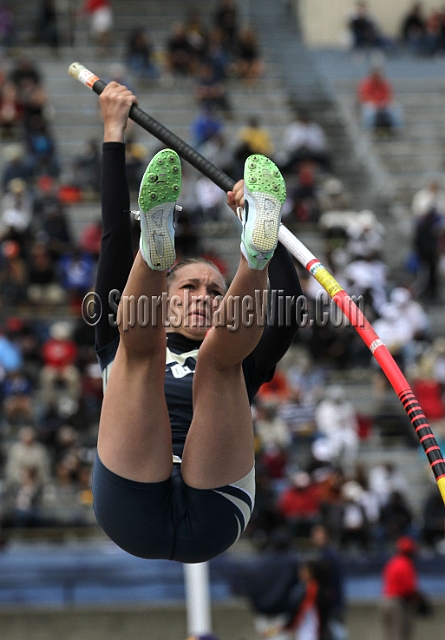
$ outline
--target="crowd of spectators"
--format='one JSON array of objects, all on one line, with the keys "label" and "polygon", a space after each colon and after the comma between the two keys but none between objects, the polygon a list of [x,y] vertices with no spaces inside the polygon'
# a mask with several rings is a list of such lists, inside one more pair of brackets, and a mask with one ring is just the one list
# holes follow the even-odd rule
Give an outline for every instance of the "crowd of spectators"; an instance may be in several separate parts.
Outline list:
[{"label": "crowd of spectators", "polygon": [[[334,545],[344,553],[380,553],[385,549],[389,551],[400,536],[409,535],[418,541],[422,548],[442,552],[445,521],[445,509],[436,487],[427,482],[421,510],[412,505],[407,477],[392,458],[368,466],[360,461],[358,449],[373,440],[377,449],[397,443],[414,451],[418,445],[410,433],[410,425],[401,418],[398,428],[388,435],[379,425],[379,412],[387,409],[375,398],[375,411],[360,413],[347,396],[347,388],[339,384],[330,384],[330,368],[315,358],[308,357],[306,349],[300,354],[301,345],[296,345],[297,354],[288,358],[289,366],[281,366],[271,383],[264,385],[254,406],[254,422],[257,446],[257,493],[255,510],[247,533],[260,548],[268,544],[275,531],[288,527],[294,539],[309,539],[315,525],[324,525]],[[439,437],[442,432],[445,405],[440,398],[441,411],[427,405],[426,411]],[[425,379],[418,371],[412,376],[420,391]]]},{"label": "crowd of spectators", "polygon": [[345,20],[349,44],[351,51],[356,54],[377,52],[394,54],[397,50],[405,50],[416,56],[431,57],[445,54],[445,11],[443,6],[438,6],[427,11],[421,2],[414,2],[406,13],[402,16],[399,33],[392,37],[385,33],[377,17],[369,8],[369,3],[364,0],[357,0],[354,5],[346,14]]},{"label": "crowd of spectators", "polygon": [[[97,225],[86,226],[78,240],[72,233],[68,214],[69,200],[61,184],[62,167],[52,126],[52,111],[43,74],[37,63],[23,55],[18,58],[3,56],[0,77],[0,127],[3,156],[0,207],[0,306],[2,317],[0,336],[0,395],[1,399],[0,458],[0,539],[10,527],[80,526],[93,525],[90,479],[102,393],[101,375],[95,359],[92,333],[81,319],[80,306],[85,293],[92,288],[100,236]],[[75,159],[72,175],[87,174],[91,190],[97,190],[99,173],[92,170],[97,150],[91,142],[82,159]]]},{"label": "crowd of spectators", "polygon": [[[68,214],[70,198],[98,198],[100,174],[100,142],[91,139],[66,171],[72,180],[66,187],[60,184],[62,169],[55,139],[51,132],[51,110],[42,73],[34,62],[22,57],[5,65],[0,83],[0,126],[5,152],[0,208],[0,308],[8,311],[9,319],[1,324],[0,342],[1,444],[0,527],[73,526],[93,524],[89,484],[102,396],[102,381],[94,353],[93,330],[81,318],[82,299],[93,286],[101,233],[100,220],[88,225],[77,240],[72,233]],[[315,524],[324,524],[334,544],[345,550],[358,548],[371,551],[408,533],[433,550],[443,538],[443,506],[434,491],[426,497],[420,525],[406,494],[406,483],[396,468],[383,464],[370,471],[357,464],[362,442],[390,431],[388,419],[407,447],[416,447],[407,418],[386,405],[386,383],[354,329],[342,318],[334,318],[326,296],[315,280],[299,270],[309,310],[292,349],[272,381],[263,387],[253,410],[257,448],[257,502],[248,533],[259,544],[265,543],[273,531],[286,523],[295,537],[309,536]],[[409,376],[429,419],[437,421],[444,419],[445,348],[430,337],[428,319],[418,297],[437,293],[437,278],[420,249],[425,243],[422,224],[433,208],[441,222],[445,198],[438,184],[427,186],[413,201],[417,269],[411,283],[389,283],[383,256],[384,229],[371,211],[352,211],[351,195],[336,176],[325,132],[306,112],[298,112],[283,132],[282,144],[275,150],[271,134],[256,113],[247,118],[234,141],[226,141],[225,118],[232,110],[225,80],[233,76],[252,83],[263,71],[256,35],[239,27],[235,2],[223,0],[211,28],[207,28],[196,11],[189,14],[182,25],[173,25],[167,55],[158,57],[144,29],[131,32],[124,70],[136,79],[157,80],[166,74],[192,76],[196,83],[197,115],[189,125],[193,146],[235,179],[241,178],[244,159],[252,153],[265,153],[278,163],[289,185],[283,220],[288,225],[313,223],[325,238],[327,266],[348,292],[361,298],[366,316],[379,330],[404,373]],[[207,179],[184,167],[183,211],[176,219],[179,257],[201,250],[197,229],[203,220],[219,222],[225,210],[225,194]],[[373,415],[358,415],[341,385],[330,383],[334,373],[372,368],[376,409]],[[137,190],[148,152],[130,133],[127,148],[127,168],[131,189]],[[223,273],[229,275],[228,266],[208,248],[205,255],[218,263]]]}]

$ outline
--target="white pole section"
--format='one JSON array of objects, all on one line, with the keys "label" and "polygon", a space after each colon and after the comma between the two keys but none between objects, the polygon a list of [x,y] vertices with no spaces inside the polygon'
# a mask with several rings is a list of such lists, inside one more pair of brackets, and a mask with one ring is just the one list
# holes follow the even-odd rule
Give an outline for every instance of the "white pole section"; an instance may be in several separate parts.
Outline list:
[{"label": "white pole section", "polygon": [[211,617],[210,594],[209,575],[208,562],[192,564],[184,564],[185,593],[186,599],[187,623],[187,630],[189,635],[197,635],[211,632]]}]

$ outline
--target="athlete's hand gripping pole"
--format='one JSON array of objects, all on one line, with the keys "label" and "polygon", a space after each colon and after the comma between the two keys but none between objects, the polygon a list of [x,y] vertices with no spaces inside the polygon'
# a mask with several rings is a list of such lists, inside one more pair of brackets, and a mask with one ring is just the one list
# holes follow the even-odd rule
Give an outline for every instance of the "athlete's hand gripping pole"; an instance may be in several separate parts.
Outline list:
[{"label": "athlete's hand gripping pole", "polygon": [[[282,223],[279,232],[279,240],[289,251],[320,284],[325,289],[359,334],[376,359],[399,398],[410,420],[427,457],[443,500],[445,504],[445,461],[429,424],[409,384],[389,351],[355,303],[323,265]],[[226,192],[233,189],[234,181],[221,170],[211,163],[184,141],[134,104],[129,111],[130,118],[165,144]],[[78,62],[70,64],[69,74],[100,96],[106,83]]]}]

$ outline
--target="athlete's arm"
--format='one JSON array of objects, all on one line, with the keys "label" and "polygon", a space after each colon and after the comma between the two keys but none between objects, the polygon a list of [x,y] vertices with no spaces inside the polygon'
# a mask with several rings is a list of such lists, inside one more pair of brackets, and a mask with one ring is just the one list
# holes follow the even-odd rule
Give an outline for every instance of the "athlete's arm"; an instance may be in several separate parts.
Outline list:
[{"label": "athlete's arm", "polygon": [[99,349],[111,343],[118,335],[118,329],[109,319],[115,317],[119,295],[109,293],[115,291],[122,292],[127,280],[133,261],[132,237],[130,215],[130,197],[126,173],[124,136],[131,104],[137,103],[136,97],[123,86],[113,82],[106,87],[100,97],[100,104],[104,127],[101,187],[102,237],[100,254],[97,272],[95,290],[101,301],[101,317],[96,327],[96,347]]},{"label": "athlete's arm", "polygon": [[[260,373],[265,374],[273,368],[285,354],[292,342],[298,329],[298,321],[296,309],[296,299],[303,293],[296,269],[290,255],[284,246],[279,242],[269,266],[270,298],[272,303],[269,315],[269,321],[264,330],[261,340],[251,355],[255,367]],[[282,304],[283,314],[278,313],[278,304]]]}]

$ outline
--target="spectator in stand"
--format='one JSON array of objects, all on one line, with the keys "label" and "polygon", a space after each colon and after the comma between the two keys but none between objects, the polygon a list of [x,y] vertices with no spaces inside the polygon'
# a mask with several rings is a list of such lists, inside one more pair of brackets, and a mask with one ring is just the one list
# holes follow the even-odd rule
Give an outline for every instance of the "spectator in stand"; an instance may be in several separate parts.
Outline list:
[{"label": "spectator in stand", "polygon": [[278,510],[276,492],[268,472],[259,459],[256,459],[256,490],[255,503],[251,519],[248,526],[247,533],[254,543],[259,549],[264,549],[274,531],[283,527],[287,527],[286,517]]},{"label": "spectator in stand", "polygon": [[380,542],[384,544],[393,543],[400,537],[406,535],[412,535],[414,531],[412,510],[406,499],[402,493],[398,491],[394,491],[389,494],[386,504],[382,506],[380,514],[379,532]]},{"label": "spectator in stand", "polygon": [[418,550],[415,540],[407,536],[403,536],[397,541],[395,554],[388,560],[383,569],[382,580],[382,593],[383,599],[381,605],[382,622],[385,640],[392,640],[396,638],[402,640],[412,640],[415,624],[415,616],[420,604],[425,613],[428,604],[425,597],[419,589],[418,582],[418,574],[414,562],[414,558]]},{"label": "spectator in stand", "polygon": [[47,122],[42,115],[34,114],[29,121],[25,136],[26,160],[32,170],[34,176],[38,177],[44,175],[48,175],[52,177],[58,177],[60,174],[60,162],[56,148],[56,142]]},{"label": "spectator in stand", "polygon": [[99,421],[101,407],[103,396],[103,387],[100,367],[97,362],[87,364],[82,375],[81,383],[82,385],[82,399],[89,421],[98,423]]},{"label": "spectator in stand", "polygon": [[440,493],[437,488],[436,483],[429,491],[423,506],[423,524],[421,532],[422,540],[429,548],[439,552],[443,550],[445,535],[445,508],[443,500]]},{"label": "spectator in stand", "polygon": [[50,460],[48,452],[44,445],[37,440],[35,428],[29,426],[25,426],[20,429],[18,435],[19,439],[10,446],[6,453],[5,474],[5,481],[7,485],[21,482],[24,470],[33,467],[36,471],[36,475],[40,483],[44,484],[50,479]]},{"label": "spectator in stand", "polygon": [[356,412],[352,403],[347,400],[344,388],[339,385],[331,385],[326,390],[324,399],[320,402],[315,411],[315,418],[317,430],[320,436],[327,439],[333,453],[333,458],[346,473],[351,473],[355,467],[358,451],[359,442],[358,433],[358,421]]},{"label": "spectator in stand", "polygon": [[[342,494],[342,488],[345,482],[345,478],[343,472],[338,467],[330,466],[326,466],[322,478],[318,478],[318,484],[320,492],[320,498],[321,514],[320,523],[325,526],[334,545],[339,548],[342,522],[344,500]],[[313,473],[314,480],[319,474],[316,469]],[[321,440],[315,440],[316,444]]]},{"label": "spectator in stand", "polygon": [[204,223],[209,221],[216,222],[220,221],[222,211],[226,204],[226,199],[223,192],[215,183],[205,176],[203,176],[198,178],[195,184],[196,201],[198,206],[198,209]]},{"label": "spectator in stand", "polygon": [[365,509],[361,501],[363,494],[363,489],[355,480],[349,480],[343,484],[341,492],[343,501],[341,512],[340,535],[340,544],[343,549],[348,550],[357,546],[364,552],[368,552],[370,540],[370,532]]},{"label": "spectator in stand", "polygon": [[274,150],[270,133],[261,123],[261,118],[257,115],[250,115],[246,125],[239,132],[237,138],[238,138],[234,154],[234,159],[235,165],[234,170],[237,176],[243,175],[243,169],[245,161],[250,155],[256,153],[264,155],[268,157],[273,156]]},{"label": "spectator in stand", "polygon": [[5,418],[11,426],[31,422],[33,417],[32,394],[32,386],[28,376],[24,373],[23,369],[17,369],[8,373],[3,383],[3,401]]},{"label": "spectator in stand", "polygon": [[110,0],[84,0],[79,11],[79,16],[87,16],[90,21],[90,38],[97,48],[98,55],[104,55],[110,52],[112,41],[112,36],[114,24],[114,14]]},{"label": "spectator in stand", "polygon": [[238,10],[236,0],[220,0],[214,15],[214,25],[221,30],[222,36],[222,43],[226,51],[233,54],[236,49],[236,44],[238,32]]},{"label": "spectator in stand", "polygon": [[393,463],[381,463],[372,467],[369,472],[368,481],[370,490],[377,495],[381,506],[386,505],[389,499],[389,497],[394,491],[399,492],[403,492],[406,490],[407,484],[406,480]]},{"label": "spectator in stand", "polygon": [[360,296],[366,301],[369,299],[374,317],[379,315],[383,306],[387,301],[386,288],[387,282],[388,266],[382,259],[374,255],[374,253],[364,254],[360,259],[352,260],[344,269],[343,274],[349,295]]},{"label": "spectator in stand", "polygon": [[256,441],[257,454],[261,462],[268,472],[276,491],[279,492],[282,486],[286,471],[286,467],[290,457],[289,453],[291,444],[291,435],[288,426],[284,420],[277,415],[277,408],[275,404],[261,402],[257,402],[253,408],[253,418]]},{"label": "spectator in stand", "polygon": [[439,383],[442,395],[445,390],[445,338],[441,337],[436,337],[429,348],[424,351],[418,361],[420,373],[423,373],[423,377],[433,378]]},{"label": "spectator in stand", "polygon": [[281,403],[289,398],[290,390],[285,373],[279,368],[277,368],[272,379],[261,386],[257,395],[258,398],[263,401]]},{"label": "spectator in stand", "polygon": [[43,398],[46,403],[52,402],[55,398],[56,385],[62,382],[65,386],[67,395],[72,399],[77,402],[80,395],[80,373],[76,365],[78,352],[77,347],[71,336],[71,328],[67,322],[58,321],[51,326],[49,339],[45,341],[42,347],[42,355],[43,365],[40,375],[40,381]]},{"label": "spectator in stand", "polygon": [[375,17],[369,11],[367,2],[363,0],[358,0],[352,10],[347,13],[346,20],[347,26],[351,35],[353,51],[362,51],[386,48],[389,44],[388,39],[384,37],[380,30]]},{"label": "spectator in stand", "polygon": [[2,140],[5,140],[18,137],[19,132],[19,128],[22,121],[23,109],[18,99],[16,86],[9,80],[4,80],[0,87],[0,127]]},{"label": "spectator in stand", "polygon": [[188,13],[184,24],[187,38],[195,61],[194,65],[198,65],[203,62],[206,57],[208,46],[208,36],[207,29],[199,12],[195,9],[191,9]]},{"label": "spectator in stand", "polygon": [[227,117],[231,117],[231,108],[224,81],[218,80],[215,76],[213,67],[211,63],[205,60],[198,65],[195,81],[194,92],[197,103],[200,108],[204,108],[210,105],[214,108],[221,110]]},{"label": "spectator in stand", "polygon": [[4,166],[1,179],[1,185],[3,190],[6,190],[8,183],[15,178],[21,178],[27,183],[33,178],[33,172],[25,160],[24,148],[22,144],[17,143],[9,145],[3,150]]},{"label": "spectator in stand", "polygon": [[315,168],[312,162],[297,164],[297,184],[292,188],[288,189],[288,198],[283,214],[289,222],[308,223],[318,223],[321,213],[321,209],[318,197],[318,187]]},{"label": "spectator in stand", "polygon": [[146,164],[147,149],[144,145],[138,142],[130,135],[127,137],[127,141],[125,153],[125,162],[128,182],[131,190],[137,191],[139,188]]},{"label": "spectator in stand", "polygon": [[427,302],[435,304],[440,301],[439,280],[440,246],[441,237],[444,237],[445,223],[445,216],[439,214],[435,208],[431,208],[423,216],[416,220],[414,231],[413,244],[418,263],[418,276],[417,281],[414,286],[419,298],[424,298]]},{"label": "spectator in stand", "polygon": [[[411,360],[415,349],[414,340],[414,328],[407,317],[400,313],[400,309],[392,303],[385,303],[380,310],[380,317],[373,324],[374,330],[386,346],[398,365],[403,372],[407,367],[413,363]],[[375,393],[377,398],[383,398],[386,389],[388,385],[386,377],[381,370],[378,364],[374,365],[375,372]]]},{"label": "spectator in stand", "polygon": [[39,116],[46,120],[49,109],[47,92],[40,73],[35,65],[27,59],[19,61],[16,73],[12,72],[10,78],[16,87],[18,100],[22,111],[22,121],[26,133],[31,119],[35,116]]},{"label": "spectator in stand", "polygon": [[97,261],[99,256],[102,233],[102,223],[101,219],[96,219],[83,228],[79,241],[79,245],[82,251],[92,257],[95,263]]},{"label": "spectator in stand", "polygon": [[264,72],[264,63],[261,57],[257,33],[252,26],[248,25],[238,31],[236,43],[235,66],[235,73],[250,86],[255,84]]},{"label": "spectator in stand", "polygon": [[193,74],[195,70],[195,60],[194,53],[188,40],[185,25],[182,23],[176,23],[172,25],[170,34],[165,45],[167,70],[172,75],[178,74],[187,76]]},{"label": "spectator in stand", "polygon": [[210,104],[203,105],[203,106],[192,121],[191,126],[191,131],[192,145],[196,150],[201,151],[203,145],[214,139],[222,136],[224,129],[224,123],[217,111],[214,105]]},{"label": "spectator in stand", "polygon": [[56,180],[50,176],[42,176],[37,180],[34,191],[33,210],[33,214],[41,223],[45,218],[46,216],[56,212],[61,213],[65,213],[65,209],[58,192],[58,186]]},{"label": "spectator in stand", "polygon": [[42,506],[45,518],[53,526],[78,526],[83,523],[79,519],[79,509],[77,497],[78,491],[78,487],[77,482],[69,466],[62,461],[55,463],[55,470],[54,477],[44,488],[42,496]]},{"label": "spectator in stand", "polygon": [[289,484],[283,491],[278,498],[277,506],[279,511],[286,520],[290,527],[294,536],[301,537],[309,537],[312,527],[320,522],[320,498],[318,486],[312,482],[309,474],[303,471],[297,471],[289,479]]},{"label": "spectator in stand", "polygon": [[294,117],[291,123],[285,127],[281,148],[284,156],[279,168],[286,173],[292,173],[299,163],[310,161],[314,162],[326,171],[331,171],[331,164],[327,149],[327,140],[325,132],[319,124],[312,120],[309,113],[304,111],[299,111]]},{"label": "spectator in stand", "polygon": [[40,511],[43,485],[38,473],[38,469],[32,465],[23,467],[20,480],[11,484],[8,488],[9,498],[11,505],[9,512],[6,517],[6,524],[15,527],[29,527],[40,526],[42,522]]},{"label": "spectator in stand", "polygon": [[66,294],[60,284],[58,283],[56,270],[47,247],[43,243],[35,242],[31,247],[29,252],[28,271],[28,284],[27,295],[29,300],[32,304],[37,306],[52,305],[59,305],[65,302],[66,298]]},{"label": "spectator in stand", "polygon": [[25,56],[21,56],[14,64],[8,76],[9,79],[14,83],[18,90],[19,96],[22,90],[30,83],[37,85],[42,84],[42,76],[36,64],[29,58]]},{"label": "spectator in stand", "polygon": [[80,189],[84,197],[98,194],[100,190],[101,160],[100,144],[97,139],[93,138],[86,141],[84,148],[79,155],[75,156],[72,166],[73,168],[73,184]]},{"label": "spectator in stand", "polygon": [[160,70],[158,66],[153,60],[154,52],[154,48],[149,35],[146,29],[142,27],[138,27],[131,32],[127,41],[125,57],[125,61],[131,73],[139,80],[155,80],[159,78],[160,74]]},{"label": "spectator in stand", "polygon": [[290,388],[286,398],[281,401],[278,407],[278,416],[286,423],[294,441],[294,445],[298,448],[298,443],[304,440],[312,440],[315,432],[315,415],[316,403],[309,397],[304,398],[303,395],[298,388]]},{"label": "spectator in stand", "polygon": [[91,289],[93,281],[95,265],[94,261],[90,255],[84,252],[78,247],[74,247],[70,252],[62,256],[59,262],[59,273],[60,281],[68,297],[69,304],[74,308],[81,304],[84,297]]},{"label": "spectator in stand", "polygon": [[395,305],[403,316],[407,319],[412,328],[413,334],[413,338],[417,341],[428,341],[430,338],[430,320],[428,315],[423,307],[418,301],[414,299],[410,290],[406,287],[396,287],[389,293],[389,302]]},{"label": "spectator in stand", "polygon": [[348,238],[346,248],[353,261],[370,255],[380,259],[384,248],[385,236],[386,231],[384,226],[377,219],[376,215],[371,210],[364,210],[357,213],[353,224],[349,225],[348,230]]},{"label": "spectator in stand", "polygon": [[433,210],[440,216],[445,216],[445,192],[438,179],[432,179],[425,186],[414,194],[411,205],[411,211],[415,221],[424,217],[429,211]]},{"label": "spectator in stand", "polygon": [[429,53],[430,47],[429,40],[427,36],[426,19],[423,13],[423,7],[421,2],[415,2],[402,21],[401,34],[402,40],[410,52],[417,55],[424,55]]},{"label": "spectator in stand", "polygon": [[4,328],[0,328],[0,382],[3,382],[5,375],[13,371],[21,369],[23,366],[23,355],[19,345],[17,345],[12,338],[11,333],[7,325],[10,324],[12,319],[10,319]]},{"label": "spectator in stand", "polygon": [[6,49],[6,50],[17,43],[17,33],[14,9],[6,4],[5,4],[0,7],[0,47],[2,50]]},{"label": "spectator in stand", "polygon": [[231,176],[234,175],[234,164],[233,151],[224,132],[220,135],[212,138],[202,145],[200,153],[213,164],[224,171],[227,175]]},{"label": "spectator in stand", "polygon": [[319,197],[320,204],[323,212],[336,211],[345,211],[351,208],[351,193],[346,188],[342,181],[337,178],[329,177],[320,184]]},{"label": "spectator in stand", "polygon": [[326,371],[321,367],[316,365],[306,352],[299,352],[294,364],[288,369],[287,378],[289,386],[293,389],[298,390],[301,395],[303,402],[317,402],[321,399],[326,382]]},{"label": "spectator in stand", "polygon": [[24,249],[30,237],[30,227],[32,216],[33,200],[30,189],[29,190],[27,184],[22,178],[14,178],[7,184],[7,189],[0,202],[1,216],[0,220],[1,224],[0,238],[3,240],[13,240],[19,243],[20,247]]},{"label": "spectator in stand", "polygon": [[54,198],[50,193],[43,196],[41,204],[42,208],[41,228],[38,233],[38,240],[44,243],[47,247],[51,255],[51,259],[58,263],[62,256],[69,252],[73,244],[71,232],[67,216],[63,205],[57,196]]},{"label": "spectator in stand", "polygon": [[426,24],[428,48],[428,52],[431,56],[441,53],[445,48],[444,28],[445,18],[445,12],[443,7],[439,10],[433,9],[427,19]]},{"label": "spectator in stand", "polygon": [[36,21],[34,40],[36,44],[41,43],[47,45],[57,52],[60,42],[60,38],[58,20],[59,18],[57,4],[56,0],[41,0]]},{"label": "spectator in stand", "polygon": [[208,43],[206,57],[213,67],[215,78],[219,81],[226,80],[230,75],[232,71],[232,63],[230,55],[223,46],[223,40],[221,30],[217,29],[214,29],[209,32],[208,39]]},{"label": "spectator in stand", "polygon": [[24,260],[20,244],[14,240],[5,240],[1,245],[0,268],[0,294],[3,305],[18,305],[26,303],[26,293],[28,281],[28,277],[26,261]]},{"label": "spectator in stand", "polygon": [[368,130],[373,130],[377,127],[383,127],[387,129],[396,130],[400,129],[403,125],[402,111],[400,106],[394,100],[392,84],[387,80],[379,67],[374,67],[367,76],[360,81],[357,88],[357,96],[361,111],[361,115],[363,127]]}]

